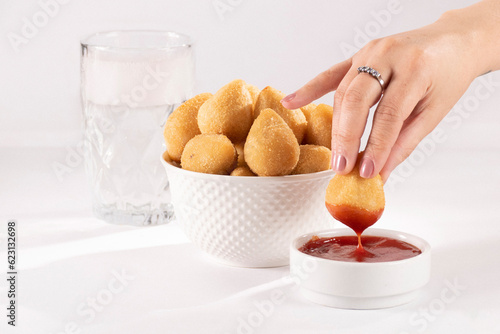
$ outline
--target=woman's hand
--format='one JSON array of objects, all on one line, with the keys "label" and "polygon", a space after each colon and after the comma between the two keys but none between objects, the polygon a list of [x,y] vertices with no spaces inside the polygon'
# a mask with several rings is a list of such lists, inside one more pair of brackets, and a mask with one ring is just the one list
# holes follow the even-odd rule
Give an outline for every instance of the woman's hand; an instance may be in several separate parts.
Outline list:
[{"label": "woman's hand", "polygon": [[[428,26],[415,30],[371,41],[351,58],[335,65],[319,75],[297,91],[283,99],[282,103],[286,108],[295,109],[303,106],[335,89],[332,135],[332,168],[342,175],[350,172],[355,164],[360,147],[360,140],[365,128],[370,108],[380,100],[374,115],[372,128],[361,164],[360,175],[365,178],[370,178],[380,173],[385,182],[395,167],[408,157],[422,139],[434,129],[456,103],[476,76],[498,67],[498,42],[490,35],[500,36],[500,24],[496,15],[496,26],[486,22],[493,11],[497,16],[500,11],[499,1],[485,1],[470,7],[445,13],[438,21]],[[366,73],[358,73],[359,66],[368,66],[378,71],[385,82],[383,96],[381,86],[377,79]]]}]

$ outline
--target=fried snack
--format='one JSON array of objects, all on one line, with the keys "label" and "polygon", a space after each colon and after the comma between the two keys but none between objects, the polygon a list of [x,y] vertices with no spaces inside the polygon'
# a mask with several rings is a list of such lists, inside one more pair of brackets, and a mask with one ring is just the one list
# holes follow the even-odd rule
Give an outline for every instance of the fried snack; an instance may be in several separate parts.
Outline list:
[{"label": "fried snack", "polygon": [[250,84],[247,84],[247,89],[249,92],[251,96],[253,103],[254,107],[257,100],[258,96],[260,92],[260,89],[254,85]]},{"label": "fried snack", "polygon": [[385,205],[385,199],[382,180],[380,174],[370,179],[362,178],[359,174],[359,165],[360,157],[358,157],[358,163],[352,171],[346,175],[335,175],[329,183],[327,188],[325,201],[327,209],[334,218],[353,229],[359,235],[367,228],[375,223],[383,213]]},{"label": "fried snack", "polygon": [[191,139],[186,145],[182,154],[181,161],[182,168],[187,170],[204,173],[228,175],[235,168],[237,159],[237,153],[232,143],[226,136],[218,134],[200,134]]},{"label": "fried snack", "polygon": [[307,105],[300,108],[306,118],[307,121],[309,117],[309,116],[314,110],[317,106],[315,103],[311,103]]},{"label": "fried snack", "polygon": [[202,93],[188,100],[178,107],[167,119],[164,130],[164,136],[168,152],[170,157],[173,161],[180,162],[183,149],[188,141],[196,135],[201,133],[198,127],[198,122],[197,120],[199,108],[213,95],[210,93]]},{"label": "fried snack", "polygon": [[260,176],[279,176],[289,174],[295,167],[299,159],[300,149],[295,136],[292,131],[281,117],[274,111],[268,108],[261,111],[251,128],[244,147],[244,152],[245,160],[251,170],[256,174]]},{"label": "fried snack", "polygon": [[245,142],[241,142],[241,143],[234,144],[234,146],[236,150],[238,155],[237,162],[237,167],[246,167],[247,165],[247,164],[244,157],[244,148]]},{"label": "fried snack", "polygon": [[252,98],[247,88],[247,84],[242,80],[234,80],[220,89],[217,93],[203,104],[198,113],[198,125],[202,134],[224,134],[233,142],[237,142],[244,141],[253,122],[253,103]]},{"label": "fried snack", "polygon": [[258,176],[252,172],[247,166],[240,166],[242,167],[238,167],[233,170],[230,175],[233,176]]},{"label": "fried snack", "polygon": [[305,138],[304,142],[308,144],[325,146],[331,150],[331,137],[332,127],[333,107],[325,104],[320,104],[313,110],[308,110],[305,114],[307,121],[307,129]]},{"label": "fried snack", "polygon": [[286,123],[292,130],[299,144],[301,143],[306,132],[307,126],[307,121],[304,115],[300,109],[289,110],[283,107],[280,101],[285,97],[285,94],[269,86],[261,91],[257,99],[254,110],[254,117],[257,118],[262,111],[267,108],[271,108],[280,116],[281,116]]},{"label": "fried snack", "polygon": [[181,167],[180,163],[175,161],[170,158],[168,151],[165,151],[162,155],[162,157],[167,163],[179,168],[181,168]]},{"label": "fried snack", "polygon": [[291,174],[302,174],[313,173],[322,171],[330,169],[331,157],[331,151],[327,148],[323,146],[315,145],[300,145],[300,154],[298,163],[294,169]]}]

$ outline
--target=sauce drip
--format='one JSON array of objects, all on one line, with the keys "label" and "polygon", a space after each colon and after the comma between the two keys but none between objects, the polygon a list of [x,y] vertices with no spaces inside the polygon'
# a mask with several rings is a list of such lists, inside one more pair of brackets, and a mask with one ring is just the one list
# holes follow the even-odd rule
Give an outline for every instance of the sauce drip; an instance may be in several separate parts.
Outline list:
[{"label": "sauce drip", "polygon": [[341,222],[352,229],[357,234],[358,238],[358,242],[357,251],[361,253],[365,252],[362,243],[361,239],[361,235],[365,229],[372,225],[379,219],[382,214],[384,210],[383,208],[379,210],[375,211],[370,211],[363,209],[347,205],[334,205],[327,203],[325,203],[328,210],[331,215],[337,220]]},{"label": "sauce drip", "polygon": [[[304,253],[317,257],[332,260],[351,262],[366,262],[370,263],[379,262],[387,262],[401,260],[413,257],[421,254],[421,250],[415,246],[400,240],[385,237],[373,236],[341,236],[325,238],[321,238],[314,236],[298,250]],[[358,239],[362,240],[364,247],[361,252],[358,247]]]}]

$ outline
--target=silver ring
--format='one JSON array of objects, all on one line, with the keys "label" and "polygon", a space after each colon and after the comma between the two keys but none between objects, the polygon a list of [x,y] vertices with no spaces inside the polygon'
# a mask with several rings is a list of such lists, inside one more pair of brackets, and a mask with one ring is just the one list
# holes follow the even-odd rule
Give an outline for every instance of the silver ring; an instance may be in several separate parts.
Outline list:
[{"label": "silver ring", "polygon": [[379,72],[372,68],[368,66],[360,66],[362,67],[358,67],[358,74],[363,72],[364,73],[370,74],[373,77],[378,81],[382,89],[382,93],[384,91],[385,87],[384,88],[385,83],[383,79],[382,80],[381,75]]}]

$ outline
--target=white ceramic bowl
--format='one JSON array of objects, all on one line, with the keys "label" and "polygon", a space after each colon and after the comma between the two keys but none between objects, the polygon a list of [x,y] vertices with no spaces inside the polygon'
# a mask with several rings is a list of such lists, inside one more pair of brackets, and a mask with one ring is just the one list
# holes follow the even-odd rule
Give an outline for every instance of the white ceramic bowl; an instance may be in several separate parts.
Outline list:
[{"label": "white ceramic bowl", "polygon": [[333,227],[334,221],[325,207],[324,198],[328,182],[334,175],[333,170],[309,174],[275,177],[242,177],[199,173],[181,169],[162,160],[170,182],[171,199],[176,217],[189,239],[198,247],[217,261],[229,265],[245,267],[268,267],[289,265],[289,246],[291,241],[299,235],[315,230]]},{"label": "white ceramic bowl", "polygon": [[411,258],[397,261],[373,263],[348,262],[331,260],[316,257],[302,253],[298,249],[311,239],[314,234],[320,237],[328,237],[348,235],[354,235],[351,229],[343,228],[333,230],[309,233],[299,237],[292,242],[291,247],[290,268],[292,277],[300,284],[300,290],[304,297],[313,302],[331,307],[353,309],[374,309],[391,307],[407,303],[414,299],[418,294],[418,290],[428,282],[430,277],[431,255],[430,245],[424,240],[416,236],[396,231],[369,228],[362,235],[384,236],[407,242],[419,248],[423,253]]}]

